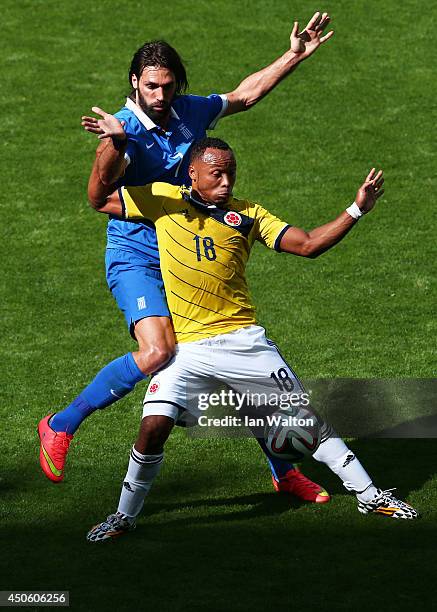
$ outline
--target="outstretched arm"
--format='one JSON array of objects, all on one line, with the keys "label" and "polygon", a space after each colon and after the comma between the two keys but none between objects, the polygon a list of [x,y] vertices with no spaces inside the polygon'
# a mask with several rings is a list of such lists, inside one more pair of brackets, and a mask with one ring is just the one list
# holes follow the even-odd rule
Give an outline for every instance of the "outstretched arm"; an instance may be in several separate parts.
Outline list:
[{"label": "outstretched arm", "polygon": [[92,107],[93,112],[100,115],[102,119],[86,116],[82,117],[82,125],[86,131],[96,134],[101,141],[96,152],[96,156],[91,173],[88,186],[88,197],[91,204],[94,208],[99,209],[102,203],[113,189],[113,185],[124,174],[126,167],[126,161],[124,156],[127,146],[127,137],[123,127],[125,122],[120,122],[117,118],[97,107]]},{"label": "outstretched arm", "polygon": [[323,34],[330,21],[329,14],[317,12],[313,16],[304,30],[299,33],[299,24],[295,21],[290,37],[290,49],[267,67],[249,76],[241,82],[235,90],[226,94],[228,101],[228,106],[224,115],[230,115],[250,108],[270,92],[278,83],[295,70],[298,64],[310,56],[325,42],[333,35],[333,31]]},{"label": "outstretched arm", "polygon": [[315,258],[331,248],[341,240],[356,223],[360,216],[370,211],[374,206],[377,199],[385,192],[382,188],[384,181],[382,169],[377,172],[373,168],[358,191],[353,205],[343,212],[334,220],[307,233],[301,229],[292,227],[287,230],[281,240],[280,247],[282,251],[305,257]]}]

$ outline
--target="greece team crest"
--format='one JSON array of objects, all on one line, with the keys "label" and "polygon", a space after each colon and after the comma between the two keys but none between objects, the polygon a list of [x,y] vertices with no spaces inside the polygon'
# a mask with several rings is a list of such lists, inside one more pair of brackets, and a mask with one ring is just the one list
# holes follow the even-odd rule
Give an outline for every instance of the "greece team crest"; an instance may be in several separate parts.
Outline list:
[{"label": "greece team crest", "polygon": [[232,211],[229,211],[224,217],[224,222],[228,225],[234,227],[240,226],[242,222],[242,218],[240,214],[236,212]]}]

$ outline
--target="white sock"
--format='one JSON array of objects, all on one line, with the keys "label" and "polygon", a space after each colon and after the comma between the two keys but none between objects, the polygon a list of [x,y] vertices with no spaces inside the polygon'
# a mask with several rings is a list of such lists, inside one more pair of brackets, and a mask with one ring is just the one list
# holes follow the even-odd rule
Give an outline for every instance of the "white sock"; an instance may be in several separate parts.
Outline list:
[{"label": "white sock", "polygon": [[357,499],[362,502],[365,503],[372,501],[377,494],[381,492],[381,490],[377,488],[372,484],[363,491],[356,494]]},{"label": "white sock", "polygon": [[354,454],[345,444],[341,438],[335,437],[331,437],[320,444],[318,449],[313,456],[315,460],[325,463],[334,473],[338,475],[343,482],[344,487],[349,491],[360,493],[370,490],[372,484],[372,480]]},{"label": "white sock", "polygon": [[147,495],[151,487],[153,482],[160,470],[163,460],[163,453],[156,455],[144,455],[140,453],[133,447],[131,451],[127,473],[124,480],[117,511],[129,518],[133,519],[140,513]]}]

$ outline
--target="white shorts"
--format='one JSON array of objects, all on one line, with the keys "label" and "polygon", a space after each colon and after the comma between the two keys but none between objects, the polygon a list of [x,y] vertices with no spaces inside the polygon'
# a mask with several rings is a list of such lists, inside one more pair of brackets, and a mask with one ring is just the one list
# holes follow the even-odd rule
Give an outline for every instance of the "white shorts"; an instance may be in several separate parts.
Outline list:
[{"label": "white shorts", "polygon": [[265,406],[267,396],[269,408],[275,408],[275,402],[288,402],[287,398],[305,395],[305,390],[296,375],[282,357],[274,343],[266,338],[264,328],[253,325],[235,331],[194,342],[177,344],[175,357],[151,379],[144,400],[143,417],[151,415],[163,415],[177,420],[185,410],[197,418],[203,414],[210,395],[225,386],[243,398],[246,393],[251,405]]}]

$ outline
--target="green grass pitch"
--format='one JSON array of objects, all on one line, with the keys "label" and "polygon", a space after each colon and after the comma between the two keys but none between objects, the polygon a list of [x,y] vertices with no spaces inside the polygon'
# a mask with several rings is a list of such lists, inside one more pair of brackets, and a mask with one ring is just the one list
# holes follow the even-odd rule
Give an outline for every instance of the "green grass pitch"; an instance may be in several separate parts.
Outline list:
[{"label": "green grass pitch", "polygon": [[0,485],[0,590],[69,590],[73,610],[198,610],[407,609],[430,606],[436,569],[435,554],[437,490],[434,440],[356,440],[350,444],[382,487],[396,486],[424,515],[415,523],[361,516],[338,482],[324,467],[308,462],[304,471],[327,487],[334,499],[325,507],[297,504],[272,492],[267,465],[253,440],[192,440],[178,430],[168,443],[165,464],[135,533],[111,545],[91,546],[83,539],[88,528],[114,510],[131,445],[138,428],[143,385],[121,403],[88,419],[73,443],[65,483],[55,487],[39,473],[35,427],[40,417],[67,404],[105,363],[134,348],[104,280],[105,220],[86,207],[86,184],[97,141],[80,128],[80,117],[96,104],[115,113],[128,90],[127,71],[132,54],[145,40],[164,37],[180,51],[186,62],[192,93],[230,92],[242,78],[285,52],[294,17],[303,25],[318,8],[331,12],[335,37],[253,111],[223,120],[215,132],[234,146],[240,166],[236,194],[257,200],[292,223],[310,229],[348,206],[369,166],[382,166],[386,175],[386,195],[376,208],[338,247],[314,262],[278,255],[256,247],[248,275],[260,320],[302,378],[429,378],[433,376],[435,269],[435,104],[437,88],[433,58],[435,10],[416,0],[329,1],[319,6],[300,0],[177,1],[167,3],[102,1],[2,0],[2,124],[2,295]]}]

